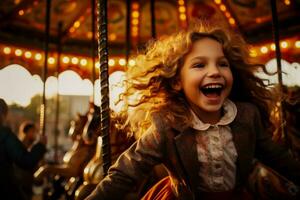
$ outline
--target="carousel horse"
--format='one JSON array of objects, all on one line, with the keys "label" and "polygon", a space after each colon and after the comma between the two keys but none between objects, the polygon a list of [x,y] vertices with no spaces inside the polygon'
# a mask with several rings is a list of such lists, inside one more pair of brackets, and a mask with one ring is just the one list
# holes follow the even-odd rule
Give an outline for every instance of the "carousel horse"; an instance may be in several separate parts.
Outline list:
[{"label": "carousel horse", "polygon": [[[272,140],[284,146],[289,149],[293,156],[296,160],[300,160],[300,122],[299,124],[300,116],[300,86],[295,86],[291,87],[283,86],[284,95],[279,96],[277,101],[271,103],[270,106],[271,111],[271,115],[270,119],[274,125],[273,135]],[[285,120],[281,123],[280,112],[280,104],[284,115]],[[278,88],[274,87],[273,91],[277,97]],[[284,134],[282,131],[282,127],[284,127]]]},{"label": "carousel horse", "polygon": [[82,160],[86,155],[88,151],[88,150],[87,146],[83,143],[81,136],[83,129],[84,126],[87,120],[87,117],[83,115],[78,115],[76,120],[74,122],[73,119],[70,123],[69,135],[73,141],[73,144],[70,150],[64,155],[63,160],[63,164],[59,165],[46,165],[42,166],[36,171],[34,175],[36,180],[40,180],[45,176],[49,174],[57,174],[68,177],[75,176],[79,175],[78,174],[78,169],[83,162]]},{"label": "carousel horse", "polygon": [[250,175],[248,182],[248,186],[250,191],[254,197],[254,199],[269,200],[296,200],[299,196],[298,197],[299,188],[293,183],[270,168],[255,160],[254,165],[254,169]]},{"label": "carousel horse", "polygon": [[299,124],[300,117],[300,87],[291,87],[287,89],[287,97],[284,103],[286,122],[286,126],[287,138],[289,141],[291,151],[296,160],[300,160],[300,122]]},{"label": "carousel horse", "polygon": [[[84,136],[86,142],[90,143],[97,142],[97,147],[96,153],[89,163],[87,165],[84,170],[83,176],[84,180],[83,184],[76,190],[75,197],[76,200],[80,200],[83,199],[91,193],[91,192],[96,186],[104,177],[103,169],[102,165],[103,165],[101,149],[102,144],[102,140],[101,136],[95,134],[89,133],[88,130]],[[124,124],[124,120],[120,117],[114,116],[114,112],[111,112],[110,135],[111,154],[111,158],[112,162],[115,162],[119,155],[131,145],[134,141],[133,137],[129,138],[128,136],[129,131],[128,127],[122,127],[122,124]],[[99,125],[99,120],[98,123]]]},{"label": "carousel horse", "polygon": [[[251,192],[256,199],[261,199],[265,200],[270,199],[295,199],[300,197],[295,195],[299,195],[299,188],[293,183],[270,168],[255,160],[254,164],[254,168],[249,178],[248,184]],[[281,145],[286,144],[286,147],[290,149],[295,159],[299,160],[300,146],[300,136],[299,132],[300,128],[299,124],[297,122],[300,118],[300,105],[299,103],[300,91],[297,91],[298,95],[291,93],[290,89],[286,87],[287,93],[286,99],[282,103],[285,109],[286,122],[283,124],[281,123],[277,114],[275,114],[279,112],[277,104],[272,106],[271,120],[275,126],[275,130],[270,130],[273,134],[273,141]],[[287,137],[284,137],[279,131],[281,130],[281,126],[286,126],[285,132]],[[287,139],[289,142],[284,141]]]},{"label": "carousel horse", "polygon": [[74,198],[75,192],[78,187],[82,184],[83,180],[82,173],[83,175],[83,170],[89,162],[93,157],[95,153],[96,149],[96,142],[93,141],[94,135],[97,135],[99,129],[100,119],[100,108],[93,103],[91,102],[89,105],[89,110],[87,116],[87,120],[83,128],[83,131],[81,136],[84,144],[90,146],[92,150],[87,158],[86,162],[84,166],[80,172],[80,175],[76,177],[74,176],[69,179],[65,184],[64,188],[66,192],[67,196],[66,195],[67,199],[73,200]]},{"label": "carousel horse", "polygon": [[[36,181],[41,181],[45,177],[54,177],[52,188],[46,188],[46,191],[49,190],[44,198],[51,199],[55,199],[65,193],[69,191],[74,184],[79,180],[84,168],[89,161],[92,157],[95,151],[95,146],[87,144],[83,141],[82,137],[82,133],[86,123],[87,123],[88,119],[86,115],[78,115],[76,121],[71,121],[71,125],[69,131],[69,135],[74,142],[70,150],[64,155],[63,160],[63,164],[53,165],[45,165],[41,167],[35,172],[34,176]],[[63,188],[66,183],[67,188]]]},{"label": "carousel horse", "polygon": [[[90,147],[91,148],[91,152],[89,152],[89,155],[85,157],[87,162],[85,162],[85,164],[79,173],[79,175],[70,177],[68,180],[61,184],[62,185],[64,186],[64,191],[62,191],[66,194],[66,198],[72,200],[74,199],[75,192],[78,187],[82,184],[83,178],[82,179],[83,170],[89,162],[93,157],[95,153],[96,148],[95,148],[97,143],[95,141],[97,137],[94,136],[97,135],[99,129],[100,119],[100,108],[92,103],[90,103],[89,108],[89,110],[87,114],[87,119],[82,129],[83,129],[82,133],[81,138],[82,143]],[[57,189],[60,190],[61,188]]]}]

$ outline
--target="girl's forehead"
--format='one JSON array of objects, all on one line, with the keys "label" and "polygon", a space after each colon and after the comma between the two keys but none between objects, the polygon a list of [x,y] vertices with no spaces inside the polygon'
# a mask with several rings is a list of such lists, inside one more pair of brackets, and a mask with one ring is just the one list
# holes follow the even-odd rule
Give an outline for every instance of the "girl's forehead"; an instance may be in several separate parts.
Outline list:
[{"label": "girl's forehead", "polygon": [[188,56],[196,56],[200,54],[202,55],[211,56],[217,55],[222,56],[224,55],[222,44],[215,40],[207,37],[202,39],[197,40],[192,44],[191,49],[187,55]]}]

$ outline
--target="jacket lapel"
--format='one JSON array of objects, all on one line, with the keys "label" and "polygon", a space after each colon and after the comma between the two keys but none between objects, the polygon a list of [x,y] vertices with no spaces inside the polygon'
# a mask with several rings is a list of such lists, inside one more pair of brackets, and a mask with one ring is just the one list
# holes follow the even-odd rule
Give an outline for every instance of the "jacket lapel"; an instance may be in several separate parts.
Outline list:
[{"label": "jacket lapel", "polygon": [[240,184],[244,184],[240,181],[248,179],[247,178],[247,172],[251,166],[251,160],[253,155],[250,153],[255,150],[254,149],[250,149],[252,145],[248,145],[255,141],[249,141],[251,140],[249,136],[249,127],[246,126],[245,123],[242,123],[241,118],[241,111],[240,113],[238,109],[238,113],[236,118],[231,125],[230,125],[233,136],[233,141],[235,145],[238,157],[237,160],[237,173],[236,177],[237,183],[236,181],[237,186]]},{"label": "jacket lapel", "polygon": [[180,164],[183,170],[183,172],[185,176],[184,178],[189,182],[189,186],[190,186],[194,189],[195,185],[191,183],[197,183],[197,182],[199,178],[197,175],[199,171],[199,161],[198,161],[196,145],[195,130],[191,128],[187,128],[187,129],[183,131],[174,138],[176,151],[177,151],[177,155],[179,159]]}]

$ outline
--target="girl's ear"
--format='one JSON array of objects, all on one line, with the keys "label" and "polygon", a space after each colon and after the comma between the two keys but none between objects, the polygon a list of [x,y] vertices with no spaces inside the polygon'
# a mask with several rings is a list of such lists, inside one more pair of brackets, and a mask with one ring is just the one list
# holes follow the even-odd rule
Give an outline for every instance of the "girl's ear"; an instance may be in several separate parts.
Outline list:
[{"label": "girl's ear", "polygon": [[181,82],[179,78],[175,80],[172,84],[172,88],[177,91],[179,92],[182,88]]}]

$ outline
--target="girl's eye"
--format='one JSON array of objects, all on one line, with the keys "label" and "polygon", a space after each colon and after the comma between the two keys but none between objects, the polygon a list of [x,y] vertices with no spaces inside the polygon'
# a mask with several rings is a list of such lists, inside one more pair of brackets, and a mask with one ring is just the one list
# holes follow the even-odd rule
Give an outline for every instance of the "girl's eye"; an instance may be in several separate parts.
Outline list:
[{"label": "girl's eye", "polygon": [[203,63],[200,63],[193,65],[193,68],[202,68],[206,65]]},{"label": "girl's eye", "polygon": [[229,63],[227,62],[221,62],[220,64],[219,62],[219,66],[224,67],[229,67]]}]

